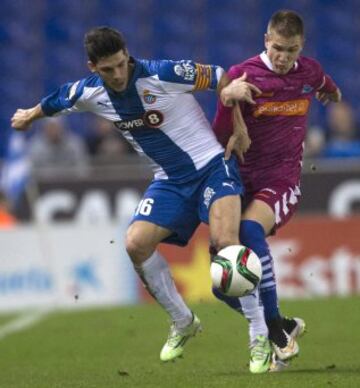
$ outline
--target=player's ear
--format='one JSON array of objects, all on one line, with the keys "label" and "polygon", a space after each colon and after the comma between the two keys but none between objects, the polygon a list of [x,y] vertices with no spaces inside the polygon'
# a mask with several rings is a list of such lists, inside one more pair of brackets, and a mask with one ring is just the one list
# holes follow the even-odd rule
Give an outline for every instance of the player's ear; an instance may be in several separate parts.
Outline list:
[{"label": "player's ear", "polygon": [[269,40],[270,39],[268,34],[266,32],[264,35],[264,45],[266,49],[268,48],[268,44]]},{"label": "player's ear", "polygon": [[302,44],[301,49],[302,51],[305,45],[305,38],[303,37],[302,40]]},{"label": "player's ear", "polygon": [[90,71],[94,73],[95,71],[96,73],[96,65],[92,62],[89,60],[87,63],[87,65]]}]

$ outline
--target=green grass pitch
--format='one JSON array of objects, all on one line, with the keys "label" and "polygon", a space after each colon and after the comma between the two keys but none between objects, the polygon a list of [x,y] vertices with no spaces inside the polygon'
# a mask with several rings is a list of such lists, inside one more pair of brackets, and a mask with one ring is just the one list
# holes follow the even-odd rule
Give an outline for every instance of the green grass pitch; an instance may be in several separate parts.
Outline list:
[{"label": "green grass pitch", "polygon": [[[168,326],[167,316],[156,305],[57,313],[50,314],[37,324],[24,330],[0,339],[0,388],[33,388],[152,387],[297,387],[360,387],[360,301],[358,297],[353,298],[282,302],[282,310],[289,315],[299,315],[307,321],[308,333],[299,341],[301,354],[286,372],[258,375],[248,373],[247,325],[242,317],[220,303],[193,305],[193,309],[201,318],[204,330],[200,335],[187,344],[184,358],[163,365],[159,360],[159,352],[167,336]],[[0,317],[0,328],[12,319],[13,315]]]}]

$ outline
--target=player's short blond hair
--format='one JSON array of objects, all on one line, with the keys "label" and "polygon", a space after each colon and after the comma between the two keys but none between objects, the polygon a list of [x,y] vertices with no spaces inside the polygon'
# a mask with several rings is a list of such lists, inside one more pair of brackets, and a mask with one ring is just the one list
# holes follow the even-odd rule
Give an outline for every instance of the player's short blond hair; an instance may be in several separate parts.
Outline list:
[{"label": "player's short blond hair", "polygon": [[293,11],[289,10],[280,10],[273,14],[268,24],[267,32],[274,31],[278,34],[287,38],[293,37],[299,35],[304,37],[304,25],[302,17],[297,13]]}]

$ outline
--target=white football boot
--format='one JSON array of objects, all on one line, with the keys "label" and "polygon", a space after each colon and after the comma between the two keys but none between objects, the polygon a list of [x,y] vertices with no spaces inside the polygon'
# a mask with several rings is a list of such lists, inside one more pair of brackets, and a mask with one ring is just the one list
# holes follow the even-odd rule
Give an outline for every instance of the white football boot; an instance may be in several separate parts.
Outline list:
[{"label": "white football boot", "polygon": [[[294,355],[286,359],[281,359],[278,355],[274,345],[274,352],[272,356],[272,361],[269,370],[271,372],[278,372],[283,370],[289,367],[290,363],[290,359],[297,356],[299,351],[298,346],[297,347],[297,353]],[[291,321],[295,321],[296,324],[292,330],[287,334],[294,342],[297,346],[295,339],[303,336],[306,331],[306,325],[304,320],[296,317],[291,319]],[[289,347],[289,344],[284,350]],[[295,348],[296,351],[296,345]],[[289,348],[288,351],[289,354]]]}]

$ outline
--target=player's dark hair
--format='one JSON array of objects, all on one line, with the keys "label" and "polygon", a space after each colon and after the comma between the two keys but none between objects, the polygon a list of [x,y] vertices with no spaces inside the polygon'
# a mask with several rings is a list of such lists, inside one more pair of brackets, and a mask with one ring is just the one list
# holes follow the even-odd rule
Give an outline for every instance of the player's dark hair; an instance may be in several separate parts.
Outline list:
[{"label": "player's dark hair", "polygon": [[120,32],[115,29],[104,26],[96,27],[90,30],[85,34],[84,43],[87,54],[90,61],[95,64],[101,59],[112,55],[122,50],[125,51],[126,49],[126,43],[124,38]]},{"label": "player's dark hair", "polygon": [[304,37],[304,25],[303,20],[300,15],[293,11],[289,10],[280,10],[273,14],[269,22],[268,27],[268,31],[273,30],[280,35],[287,38],[293,37],[299,35]]}]

